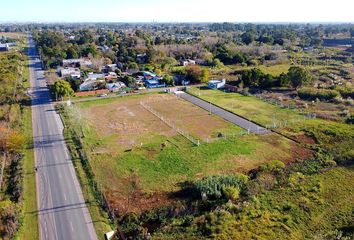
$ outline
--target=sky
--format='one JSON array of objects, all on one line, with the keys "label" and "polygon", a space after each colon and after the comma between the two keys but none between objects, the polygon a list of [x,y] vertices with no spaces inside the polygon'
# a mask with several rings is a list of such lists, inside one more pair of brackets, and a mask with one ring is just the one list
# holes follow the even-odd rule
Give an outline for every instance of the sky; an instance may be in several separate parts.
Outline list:
[{"label": "sky", "polygon": [[0,0],[0,22],[354,22],[354,0],[236,0],[54,0]]}]

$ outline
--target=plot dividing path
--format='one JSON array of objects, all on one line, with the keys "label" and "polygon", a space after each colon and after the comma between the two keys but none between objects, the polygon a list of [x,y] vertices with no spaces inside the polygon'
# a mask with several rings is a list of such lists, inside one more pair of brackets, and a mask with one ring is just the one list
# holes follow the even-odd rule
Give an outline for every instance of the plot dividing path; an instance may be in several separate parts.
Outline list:
[{"label": "plot dividing path", "polygon": [[270,131],[265,128],[250,121],[237,115],[227,111],[221,108],[201,99],[184,92],[177,92],[176,94],[183,99],[190,102],[199,107],[202,108],[211,113],[221,117],[222,118],[248,131],[248,129],[250,133],[263,134],[270,132]]},{"label": "plot dividing path", "polygon": [[32,99],[32,117],[33,135],[36,165],[37,194],[40,240],[96,240],[97,238],[90,215],[85,203],[78,180],[63,137],[63,126],[58,115],[54,110],[53,106],[50,100],[50,96],[41,67],[41,63],[38,58],[33,40],[29,36],[29,61],[31,89],[28,93]]}]

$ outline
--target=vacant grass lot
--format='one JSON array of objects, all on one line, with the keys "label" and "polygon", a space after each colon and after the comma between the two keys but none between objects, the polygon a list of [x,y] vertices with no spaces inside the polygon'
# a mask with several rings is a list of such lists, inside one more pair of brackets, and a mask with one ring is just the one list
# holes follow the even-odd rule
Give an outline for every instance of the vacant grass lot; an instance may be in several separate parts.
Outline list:
[{"label": "vacant grass lot", "polygon": [[[89,156],[91,165],[98,183],[103,187],[110,202],[120,213],[137,212],[159,206],[171,204],[175,200],[170,193],[180,190],[181,184],[207,175],[227,173],[242,172],[252,169],[265,162],[276,159],[286,162],[305,158],[310,155],[310,152],[301,148],[288,140],[277,135],[258,136],[252,135],[227,139],[216,139],[215,133],[219,131],[238,131],[238,128],[215,116],[211,116],[203,110],[181,100],[171,100],[169,95],[154,94],[143,96],[134,96],[125,98],[111,99],[78,103],[71,111],[73,117],[81,117],[76,122],[89,122],[89,124],[81,126],[85,136],[84,141],[85,149]],[[151,105],[170,119],[175,120],[177,125],[184,127],[196,136],[201,136],[201,128],[204,134],[214,138],[214,140],[197,147],[163,123],[159,119],[139,105],[139,101],[151,101]],[[160,97],[162,101],[161,104],[156,103]],[[195,112],[195,118],[191,114]]]},{"label": "vacant grass lot", "polygon": [[284,63],[282,64],[278,64],[272,65],[266,66],[268,65],[262,65],[249,67],[233,66],[229,67],[235,70],[239,70],[256,68],[260,69],[263,72],[267,74],[272,74],[270,75],[276,76],[280,75],[282,73],[287,73],[290,67],[290,64],[288,63]]},{"label": "vacant grass lot", "polygon": [[196,87],[190,87],[188,90],[190,93],[221,107],[264,126],[271,126],[274,122],[277,126],[281,122],[287,121],[288,123],[299,120],[304,118],[300,114],[292,110],[283,108],[267,103],[252,96],[245,96],[238,93],[226,93],[222,91],[202,88],[201,90]]}]

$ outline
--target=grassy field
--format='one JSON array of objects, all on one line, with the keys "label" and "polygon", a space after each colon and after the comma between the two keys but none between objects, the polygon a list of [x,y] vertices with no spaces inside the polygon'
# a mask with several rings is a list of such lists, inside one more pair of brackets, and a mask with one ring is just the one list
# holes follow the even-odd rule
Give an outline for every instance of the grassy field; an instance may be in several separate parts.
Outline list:
[{"label": "grassy field", "polygon": [[[83,126],[85,149],[90,158],[90,164],[94,172],[96,180],[103,188],[110,202],[122,214],[129,212],[139,212],[163,205],[168,205],[177,199],[171,198],[170,193],[180,190],[180,184],[214,174],[224,174],[238,172],[244,172],[258,166],[262,163],[276,159],[287,162],[308,157],[311,153],[288,140],[277,135],[258,136],[252,135],[227,139],[217,139],[215,133],[222,131],[234,132],[241,130],[217,117],[211,115],[187,102],[175,99],[168,95],[155,94],[144,96],[135,96],[117,99],[107,99],[79,103],[70,110],[72,118],[79,116],[81,120],[76,119],[75,122],[89,122]],[[174,119],[177,126],[184,127],[196,137],[207,136],[213,140],[198,147],[195,146],[138,104],[141,101],[147,101],[155,109],[170,119]]]},{"label": "grassy field", "polygon": [[16,39],[21,39],[27,36],[26,35],[25,33],[15,32],[0,32],[0,37],[6,37]]},{"label": "grassy field", "polygon": [[230,69],[236,70],[240,70],[256,68],[260,69],[263,72],[267,74],[272,74],[270,75],[276,76],[280,75],[282,73],[287,73],[289,68],[290,68],[290,64],[288,63],[282,63],[284,64],[267,65],[262,65],[246,67],[237,66],[229,66]]},{"label": "grassy field", "polygon": [[188,90],[190,93],[230,111],[235,113],[241,116],[265,126],[269,126],[273,125],[273,121],[277,125],[282,122],[286,121],[290,124],[290,121],[297,121],[303,119],[303,116],[296,112],[292,110],[279,107],[263,101],[252,96],[245,96],[238,93],[226,93],[222,91],[218,90],[206,89],[201,89],[194,87],[190,87]]}]

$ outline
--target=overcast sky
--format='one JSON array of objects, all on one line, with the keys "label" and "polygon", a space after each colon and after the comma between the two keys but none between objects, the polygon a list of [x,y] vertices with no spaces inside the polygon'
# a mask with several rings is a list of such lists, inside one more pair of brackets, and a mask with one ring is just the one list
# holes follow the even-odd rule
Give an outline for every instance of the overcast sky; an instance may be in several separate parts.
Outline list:
[{"label": "overcast sky", "polygon": [[354,22],[354,0],[251,0],[54,0],[0,0],[0,22],[73,22],[184,22],[296,22]]}]

